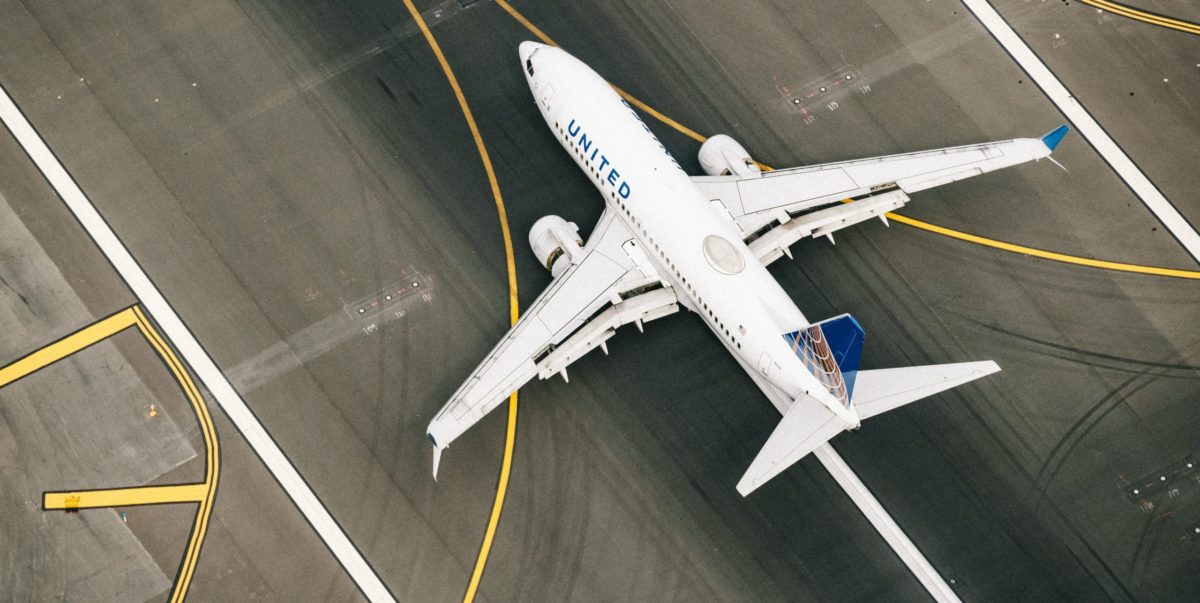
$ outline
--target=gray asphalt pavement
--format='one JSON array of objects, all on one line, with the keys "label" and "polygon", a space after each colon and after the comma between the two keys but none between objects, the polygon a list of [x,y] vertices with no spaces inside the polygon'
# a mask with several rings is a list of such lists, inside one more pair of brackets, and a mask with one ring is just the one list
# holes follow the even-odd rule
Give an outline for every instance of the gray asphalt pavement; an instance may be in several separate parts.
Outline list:
[{"label": "gray asphalt pavement", "polygon": [[[0,78],[396,596],[410,600],[454,600],[465,591],[491,507],[504,438],[503,410],[486,419],[444,454],[438,483],[432,481],[426,422],[507,328],[505,260],[495,209],[469,132],[432,53],[400,2],[121,2],[94,4],[0,1]],[[1005,369],[996,376],[871,421],[833,444],[964,600],[1172,600],[1195,591],[1200,484],[1181,464],[1194,457],[1200,358],[1195,281],[1108,272],[992,250],[905,227],[875,222],[839,233],[838,242],[805,241],[771,270],[812,320],[851,311],[867,329],[866,368],[992,358]],[[683,314],[616,336],[609,356],[588,357],[572,368],[570,385],[554,379],[523,389],[513,480],[479,595],[486,600],[925,600],[926,593],[815,460],[807,460],[744,500],[733,487],[779,417],[695,317]],[[787,166],[1042,134],[1064,119],[960,3],[945,0],[914,4],[757,1],[717,5],[679,1],[515,5],[536,25],[615,83],[700,133],[729,133],[767,165]],[[1102,18],[1084,5],[1010,2],[997,6],[1186,216],[1196,220],[1196,74],[1185,34]],[[1090,257],[1191,269],[1197,266],[1085,142],[1074,134],[1055,152],[1069,174],[1044,161],[915,195],[906,215],[1006,241]],[[550,280],[523,243],[535,219],[554,212],[591,229],[602,202],[545,131],[516,64],[516,45],[532,36],[494,3],[418,2],[463,86],[493,160],[513,231],[521,302],[527,305]],[[348,599],[356,592],[228,423],[217,423],[228,455],[213,525],[192,589],[196,598]],[[353,309],[417,276],[428,286],[393,311],[360,318]],[[647,119],[684,167],[696,172],[698,143]],[[172,535],[131,527],[168,576]],[[848,73],[857,84],[823,96],[819,87]]]}]

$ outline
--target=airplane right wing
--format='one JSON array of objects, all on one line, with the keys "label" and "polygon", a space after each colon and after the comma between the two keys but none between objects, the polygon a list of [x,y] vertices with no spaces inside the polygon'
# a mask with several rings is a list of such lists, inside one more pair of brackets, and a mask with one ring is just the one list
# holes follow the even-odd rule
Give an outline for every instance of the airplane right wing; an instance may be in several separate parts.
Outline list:
[{"label": "airplane right wing", "polygon": [[[1063,125],[1039,138],[1018,139],[819,165],[760,172],[739,176],[692,176],[693,182],[708,195],[715,209],[729,217],[743,233],[749,246],[766,265],[788,253],[788,246],[805,237],[831,236],[835,231],[900,208],[909,200],[909,194],[1017,164],[1048,157],[1069,129]],[[841,201],[849,202],[818,210]]]},{"label": "airplane right wing", "polygon": [[635,322],[640,330],[643,323],[675,312],[678,308],[674,290],[665,284],[626,227],[606,209],[581,254],[582,258],[556,278],[526,311],[431,421],[426,434],[434,445],[434,472],[435,478],[441,452],[456,438],[500,404],[513,392],[536,376],[545,379],[557,374],[566,378],[567,366],[598,346],[607,353],[606,342],[619,326]]}]

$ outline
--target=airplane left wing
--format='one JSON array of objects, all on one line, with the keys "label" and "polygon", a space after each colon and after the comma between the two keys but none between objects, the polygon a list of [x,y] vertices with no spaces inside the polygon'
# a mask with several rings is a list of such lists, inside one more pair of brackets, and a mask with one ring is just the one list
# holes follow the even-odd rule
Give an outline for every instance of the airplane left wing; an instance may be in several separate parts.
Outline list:
[{"label": "airplane left wing", "polygon": [[745,496],[798,461],[829,440],[852,426],[832,412],[821,402],[811,396],[801,394],[784,413],[783,418],[758,454],[737,485],[738,492]]},{"label": "airplane left wing", "polygon": [[[1048,157],[1069,129],[1063,125],[1039,138],[1018,139],[812,166],[753,173],[741,176],[693,176],[692,181],[708,195],[714,206],[733,220],[746,238],[750,247],[766,265],[789,252],[787,247],[804,237],[831,236],[837,230],[876,217],[883,219],[886,213],[902,207],[909,199],[909,194],[1017,164]],[[840,201],[848,202],[823,209]]]},{"label": "airplane left wing", "polygon": [[441,451],[466,430],[499,405],[513,392],[536,376],[542,379],[558,374],[566,378],[567,366],[594,348],[601,347],[607,353],[606,342],[620,325],[635,323],[640,329],[643,323],[675,312],[678,308],[673,288],[665,285],[626,227],[606,210],[576,262],[550,284],[437,414],[428,427],[427,434],[434,445],[434,472],[435,478]]}]

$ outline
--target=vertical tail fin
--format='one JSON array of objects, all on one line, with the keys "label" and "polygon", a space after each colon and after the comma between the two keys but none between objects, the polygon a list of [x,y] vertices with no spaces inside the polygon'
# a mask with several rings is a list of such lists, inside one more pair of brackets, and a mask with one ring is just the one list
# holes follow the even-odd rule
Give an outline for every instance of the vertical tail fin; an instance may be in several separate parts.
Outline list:
[{"label": "vertical tail fin", "polygon": [[783,335],[792,350],[804,363],[807,368],[848,410],[852,402],[854,387],[865,334],[858,322],[850,314],[844,314]]},{"label": "vertical tail fin", "polygon": [[990,361],[859,371],[859,364],[865,332],[852,316],[844,314],[783,335],[810,372],[843,404],[844,409],[806,393],[795,400],[737,485],[738,492],[745,496],[844,430],[856,427],[859,419],[865,419],[1001,370],[995,363]]}]

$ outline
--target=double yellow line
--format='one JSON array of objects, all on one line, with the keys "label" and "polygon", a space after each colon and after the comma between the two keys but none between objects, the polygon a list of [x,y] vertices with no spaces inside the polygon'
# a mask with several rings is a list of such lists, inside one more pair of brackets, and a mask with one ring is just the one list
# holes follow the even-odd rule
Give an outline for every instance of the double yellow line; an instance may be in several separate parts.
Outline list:
[{"label": "double yellow line", "polygon": [[1108,11],[1113,14],[1157,26],[1176,30],[1195,35],[1200,35],[1200,24],[1174,18],[1140,9],[1127,5],[1106,0],[1080,0],[1085,4]]},{"label": "double yellow line", "polygon": [[71,510],[160,504],[196,503],[198,507],[188,544],[173,586],[170,602],[177,603],[183,600],[190,585],[211,514],[219,475],[219,446],[214,426],[205,403],[187,370],[138,306],[132,306],[74,332],[19,359],[0,369],[0,388],[85,349],[131,327],[135,326],[171,372],[190,403],[200,425],[205,447],[205,481],[195,483],[119,488],[64,491],[48,491],[43,493],[43,510]]}]

